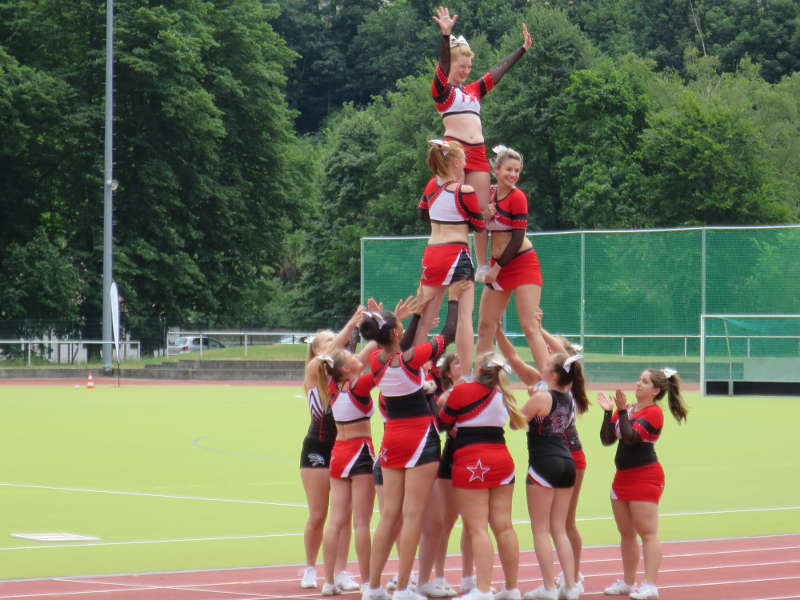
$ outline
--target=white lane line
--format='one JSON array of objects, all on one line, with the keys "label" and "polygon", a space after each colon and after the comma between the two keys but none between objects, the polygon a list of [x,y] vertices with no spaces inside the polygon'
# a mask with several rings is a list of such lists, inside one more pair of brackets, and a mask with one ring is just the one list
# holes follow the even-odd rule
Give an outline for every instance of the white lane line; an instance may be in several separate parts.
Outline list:
[{"label": "white lane line", "polygon": [[46,490],[116,495],[146,497],[169,499],[188,500],[244,504],[249,504],[298,508],[307,508],[307,503],[287,503],[259,500],[180,495],[135,491],[112,490],[58,486],[50,486],[46,485],[8,482],[0,482],[0,486],[9,487]]},{"label": "white lane line", "polygon": [[46,544],[19,546],[10,546],[0,547],[0,551],[11,551],[18,550],[63,548],[117,546],[149,544],[160,544],[194,542],[220,541],[260,539],[302,536],[302,532],[299,533],[285,533],[253,534],[233,536],[216,536],[147,540],[136,540],[109,542],[75,543],[55,544]]}]

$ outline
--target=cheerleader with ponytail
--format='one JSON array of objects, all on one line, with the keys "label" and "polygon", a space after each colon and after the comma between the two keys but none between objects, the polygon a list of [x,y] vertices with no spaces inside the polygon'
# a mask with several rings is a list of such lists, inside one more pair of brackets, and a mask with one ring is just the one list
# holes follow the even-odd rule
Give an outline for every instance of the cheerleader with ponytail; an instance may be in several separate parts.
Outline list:
[{"label": "cheerleader with ponytail", "polygon": [[[303,386],[309,407],[311,422],[302,445],[300,464],[300,473],[309,509],[309,516],[304,529],[304,541],[306,556],[306,566],[301,582],[301,588],[317,588],[316,562],[321,544],[329,505],[330,483],[329,469],[331,453],[336,437],[336,428],[330,408],[330,380],[323,357],[336,348],[342,348],[350,344],[354,350],[357,340],[357,326],[364,308],[359,307],[341,331],[337,334],[330,330],[322,330],[305,340],[308,346]],[[351,591],[360,587],[345,570],[350,541],[350,527],[342,531],[337,552],[336,583],[342,590]],[[364,352],[370,352],[375,346],[365,348]]]},{"label": "cheerleader with ponytail", "polygon": [[[541,376],[548,389],[534,391],[527,403],[522,408],[522,412],[529,421],[528,440],[529,463],[526,492],[535,550],[544,581],[543,585],[524,595],[526,599],[556,600],[562,598],[574,600],[580,597],[581,589],[575,579],[574,553],[567,532],[567,518],[576,477],[575,463],[567,443],[566,434],[575,419],[575,404],[581,412],[588,407],[580,354],[555,353],[546,358]],[[563,571],[563,579],[560,590],[555,583],[551,536]]]},{"label": "cheerleader with ponytail", "polygon": [[[621,551],[624,571],[623,578],[605,589],[606,595],[627,595],[638,600],[659,598],[656,580],[662,555],[658,531],[658,504],[665,485],[665,477],[654,448],[655,442],[659,439],[664,421],[663,412],[656,402],[667,395],[670,411],[679,424],[686,420],[688,411],[682,399],[678,374],[673,368],[643,370],[635,388],[636,403],[629,405],[623,390],[617,390],[613,400],[600,392],[597,401],[605,412],[601,433],[602,445],[610,445],[618,440],[615,462],[617,469],[611,488],[611,503],[618,529],[621,535]],[[639,549],[637,537],[641,538],[646,578],[637,590],[635,583],[636,570],[639,559]]]},{"label": "cheerleader with ponytail", "polygon": [[[464,598],[479,600],[495,598],[521,598],[517,582],[519,562],[518,540],[511,521],[511,508],[514,478],[514,462],[505,444],[504,427],[509,422],[512,429],[527,429],[527,424],[510,389],[507,374],[510,369],[503,359],[492,354],[486,354],[478,358],[478,371],[474,382],[456,384],[439,413],[439,422],[446,428],[458,427],[453,456],[452,481],[457,507],[463,519],[466,535],[470,535],[476,567],[477,585]],[[505,577],[505,586],[495,597],[490,588],[493,551],[488,529],[490,523],[495,538]]]}]

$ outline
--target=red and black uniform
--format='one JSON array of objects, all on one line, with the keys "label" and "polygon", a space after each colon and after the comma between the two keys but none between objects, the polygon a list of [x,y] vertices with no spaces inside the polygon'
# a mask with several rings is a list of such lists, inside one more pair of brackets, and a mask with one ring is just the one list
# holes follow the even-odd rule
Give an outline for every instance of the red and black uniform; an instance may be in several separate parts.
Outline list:
[{"label": "red and black uniform", "polygon": [[484,489],[514,483],[514,462],[505,444],[504,432],[509,416],[500,387],[490,388],[478,382],[456,384],[439,414],[439,419],[444,428],[459,427],[454,442],[452,480],[453,487],[468,489]]},{"label": "red and black uniform", "polygon": [[493,184],[490,188],[490,201],[494,204],[495,213],[491,221],[486,224],[489,231],[507,232],[511,233],[511,238],[500,257],[490,259],[490,265],[500,264],[501,268],[495,281],[487,285],[490,289],[498,291],[513,289],[521,285],[528,284],[543,285],[539,260],[533,247],[519,252],[525,238],[527,227],[528,206],[527,197],[521,189],[515,187],[502,198],[497,198],[497,186]]},{"label": "red and black uniform", "polygon": [[[482,230],[485,224],[476,194],[472,192],[464,192],[460,183],[449,181],[439,185],[435,177],[431,177],[420,199],[418,207],[420,219],[434,223],[453,225],[466,224],[473,229]],[[453,243],[431,244],[427,245],[422,260],[421,284],[428,286],[448,285],[454,281],[473,279],[474,269],[467,242],[451,242]],[[453,190],[447,188],[452,184],[456,184]]]},{"label": "red and black uniform", "polygon": [[606,411],[601,432],[601,439],[605,445],[617,438],[618,443],[615,461],[617,469],[612,486],[612,499],[631,501],[644,501],[658,503],[664,488],[665,482],[664,472],[658,460],[654,446],[660,435],[664,421],[662,409],[655,403],[636,411],[633,403],[623,413]]},{"label": "red and black uniform", "polygon": [[568,393],[550,390],[551,408],[548,416],[531,418],[527,434],[529,459],[527,484],[556,488],[569,488],[575,484],[575,463],[569,449],[566,434],[570,424],[574,422],[574,401]]},{"label": "red and black uniform", "polygon": [[[331,393],[331,407],[333,416],[337,424],[345,424],[368,420],[375,410],[369,391],[374,387],[374,381],[370,373],[362,375],[355,383],[348,383],[341,389],[332,384]],[[346,478],[356,475],[371,474],[375,457],[371,437],[360,437],[346,440],[336,439],[332,452],[330,464],[330,476],[336,478]]]},{"label": "red and black uniform", "polygon": [[[372,376],[380,390],[385,406],[386,421],[379,457],[381,468],[409,468],[436,461],[440,459],[440,442],[433,412],[424,392],[422,365],[429,360],[435,361],[445,352],[446,346],[455,339],[458,311],[458,301],[449,301],[446,321],[441,333],[432,337],[430,341],[414,347],[409,358],[404,358],[402,349],[408,340],[412,340],[421,315],[414,314],[405,333],[400,351],[387,356],[383,350],[376,350],[370,357],[369,363]],[[395,357],[399,357],[399,364],[392,366]]]},{"label": "red and black uniform", "polygon": [[[524,48],[517,49],[499,62],[478,80],[463,86],[453,86],[448,80],[450,65],[450,35],[444,35],[441,42],[440,57],[431,86],[431,93],[436,109],[443,118],[451,115],[469,113],[480,116],[482,98],[497,84],[505,73],[525,52]],[[458,141],[464,146],[466,157],[466,171],[476,171],[489,172],[490,170],[484,143],[472,144],[446,135],[445,139]]]},{"label": "red and black uniform", "polygon": [[316,386],[309,389],[307,393],[311,422],[302,446],[300,464],[300,468],[329,468],[331,455],[336,437],[336,427],[330,405],[325,409]]}]

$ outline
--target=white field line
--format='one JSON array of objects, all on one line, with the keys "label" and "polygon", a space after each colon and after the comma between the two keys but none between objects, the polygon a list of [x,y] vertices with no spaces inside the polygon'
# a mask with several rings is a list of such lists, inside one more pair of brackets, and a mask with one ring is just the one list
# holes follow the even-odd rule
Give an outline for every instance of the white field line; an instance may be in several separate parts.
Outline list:
[{"label": "white field line", "polygon": [[[307,509],[307,503],[295,503],[277,502],[262,500],[195,496],[136,491],[113,490],[59,486],[12,482],[0,482],[0,487],[10,487],[84,493],[147,497],[169,499],[248,504]],[[800,510],[800,506],[780,506],[776,507],[761,507],[732,509],[708,511],[693,511],[669,513],[661,513],[659,517],[674,517],[701,516],[758,512],[791,511]],[[613,515],[580,517],[576,521],[587,522],[594,521],[613,520]],[[515,524],[530,523],[527,519],[513,521]]]},{"label": "white field line", "polygon": [[9,482],[0,482],[0,486],[9,487],[83,493],[146,497],[168,499],[247,504],[297,508],[308,508],[306,503],[286,503],[261,500],[211,497],[180,495],[137,491],[112,490],[71,487]]}]

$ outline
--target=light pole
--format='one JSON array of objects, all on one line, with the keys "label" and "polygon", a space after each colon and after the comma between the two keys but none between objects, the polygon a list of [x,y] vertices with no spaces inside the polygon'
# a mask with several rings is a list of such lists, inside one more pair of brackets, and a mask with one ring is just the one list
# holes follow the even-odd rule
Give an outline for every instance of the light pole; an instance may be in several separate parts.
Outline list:
[{"label": "light pole", "polygon": [[102,319],[102,338],[105,343],[102,346],[103,368],[104,373],[108,374],[112,372],[112,347],[110,343],[112,337],[112,325],[110,295],[110,288],[113,277],[112,261],[113,257],[112,247],[113,235],[113,192],[117,187],[117,183],[113,178],[113,161],[112,156],[113,142],[113,0],[107,0],[106,31],[105,116],[104,171],[104,242],[103,246]]}]

